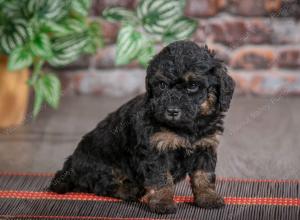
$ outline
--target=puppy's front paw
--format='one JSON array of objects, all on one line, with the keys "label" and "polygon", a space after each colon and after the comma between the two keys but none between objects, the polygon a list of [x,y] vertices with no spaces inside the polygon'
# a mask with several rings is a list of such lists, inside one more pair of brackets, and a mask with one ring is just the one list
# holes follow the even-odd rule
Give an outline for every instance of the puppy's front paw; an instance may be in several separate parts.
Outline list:
[{"label": "puppy's front paw", "polygon": [[195,204],[198,206],[202,208],[212,209],[213,208],[220,208],[224,206],[225,206],[225,202],[223,198],[220,196],[216,194],[202,194],[204,195],[200,195],[195,198]]},{"label": "puppy's front paw", "polygon": [[161,201],[158,202],[154,201],[150,201],[148,205],[151,211],[155,213],[162,214],[169,214],[176,213],[177,209],[177,207],[176,203],[172,201],[173,202]]}]

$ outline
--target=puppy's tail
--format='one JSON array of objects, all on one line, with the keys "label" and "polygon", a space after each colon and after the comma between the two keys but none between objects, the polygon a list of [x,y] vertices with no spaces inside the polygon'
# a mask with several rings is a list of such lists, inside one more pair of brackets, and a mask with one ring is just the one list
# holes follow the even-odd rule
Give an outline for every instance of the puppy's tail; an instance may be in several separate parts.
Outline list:
[{"label": "puppy's tail", "polygon": [[72,161],[72,159],[70,156],[65,162],[62,170],[58,171],[55,175],[50,184],[49,189],[51,191],[61,194],[72,191],[74,187],[73,180],[72,182],[73,170],[71,165]]}]

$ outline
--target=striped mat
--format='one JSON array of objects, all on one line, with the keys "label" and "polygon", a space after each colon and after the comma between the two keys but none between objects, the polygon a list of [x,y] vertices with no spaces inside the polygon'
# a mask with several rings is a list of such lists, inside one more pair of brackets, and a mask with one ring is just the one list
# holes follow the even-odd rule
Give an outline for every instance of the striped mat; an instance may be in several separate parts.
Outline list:
[{"label": "striped mat", "polygon": [[4,173],[0,173],[0,219],[118,219],[122,220],[126,219],[141,220],[164,219],[199,219],[220,220],[224,219],[251,220],[267,219],[274,220],[300,220],[300,180],[271,180],[219,178],[217,181],[217,190],[221,195],[225,197],[226,206],[224,208],[208,210],[199,208],[192,204],[193,198],[187,180],[177,184],[175,200],[178,204],[178,209],[176,214],[166,215],[158,215],[150,212],[144,204],[133,202],[124,202],[113,198],[96,196],[92,194],[76,193],[71,193],[60,195],[46,191],[53,174]]}]

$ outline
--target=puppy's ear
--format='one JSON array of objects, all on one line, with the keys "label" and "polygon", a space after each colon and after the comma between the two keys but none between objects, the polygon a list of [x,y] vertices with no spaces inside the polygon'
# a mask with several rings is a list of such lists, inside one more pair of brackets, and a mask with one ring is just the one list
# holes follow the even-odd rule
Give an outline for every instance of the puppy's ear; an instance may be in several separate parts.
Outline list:
[{"label": "puppy's ear", "polygon": [[157,55],[155,55],[149,63],[146,72],[145,86],[146,90],[146,97],[148,101],[152,96],[153,96],[150,79],[154,74],[157,70],[158,63],[157,63],[158,58],[157,58],[159,54]]},{"label": "puppy's ear", "polygon": [[149,80],[150,76],[150,75],[151,74],[147,73],[145,82],[146,94],[146,95],[148,99],[152,97],[152,93],[150,83],[150,78]]},{"label": "puppy's ear", "polygon": [[234,81],[227,73],[227,69],[223,63],[219,61],[218,62],[215,68],[215,73],[217,77],[219,86],[219,98],[220,110],[224,112],[228,111],[233,94],[235,86],[235,82]]},{"label": "puppy's ear", "polygon": [[157,68],[158,64],[154,62],[156,62],[155,58],[157,55],[149,62],[149,64],[146,71],[145,87],[146,89],[146,96],[145,96],[147,101],[149,101],[153,96],[153,89],[151,85],[152,83],[152,78],[155,73],[157,70]]}]

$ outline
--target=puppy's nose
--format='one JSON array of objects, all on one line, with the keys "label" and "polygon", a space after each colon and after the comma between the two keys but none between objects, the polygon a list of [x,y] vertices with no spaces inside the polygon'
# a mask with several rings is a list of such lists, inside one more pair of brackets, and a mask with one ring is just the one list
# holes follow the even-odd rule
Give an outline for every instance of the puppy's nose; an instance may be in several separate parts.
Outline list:
[{"label": "puppy's nose", "polygon": [[173,119],[177,119],[179,118],[181,114],[181,110],[179,108],[173,107],[168,107],[167,110],[167,115],[168,117]]},{"label": "puppy's nose", "polygon": [[175,116],[179,114],[180,113],[180,109],[175,107],[168,107],[167,110],[168,114],[172,116]]}]

